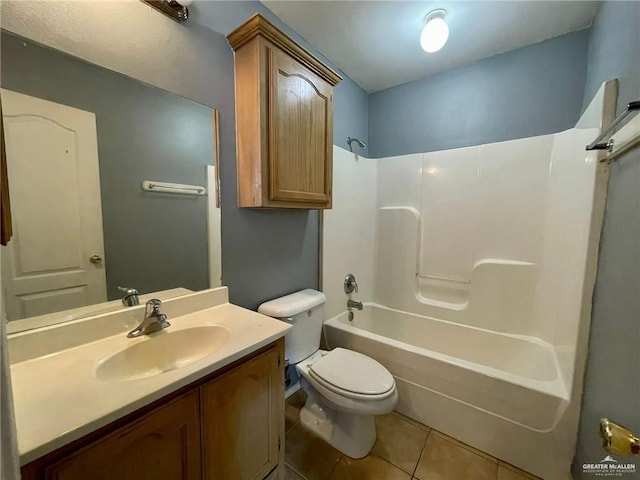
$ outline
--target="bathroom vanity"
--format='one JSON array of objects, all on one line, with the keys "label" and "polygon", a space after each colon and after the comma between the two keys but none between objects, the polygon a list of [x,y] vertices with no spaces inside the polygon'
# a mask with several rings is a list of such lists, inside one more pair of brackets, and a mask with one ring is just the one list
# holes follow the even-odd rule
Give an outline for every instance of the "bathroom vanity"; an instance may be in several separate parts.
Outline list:
[{"label": "bathroom vanity", "polygon": [[131,339],[126,336],[127,329],[141,320],[142,306],[54,326],[10,335],[10,346],[19,446],[24,480],[145,479],[281,479],[284,466],[284,335],[290,327],[286,324],[228,303],[226,288],[219,288],[168,300],[161,305],[172,326],[152,335]]}]

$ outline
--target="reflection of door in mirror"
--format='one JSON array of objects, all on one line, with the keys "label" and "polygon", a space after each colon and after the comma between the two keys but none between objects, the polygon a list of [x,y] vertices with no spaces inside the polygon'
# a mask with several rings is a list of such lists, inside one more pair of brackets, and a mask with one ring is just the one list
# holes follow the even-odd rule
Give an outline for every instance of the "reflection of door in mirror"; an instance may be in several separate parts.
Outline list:
[{"label": "reflection of door in mirror", "polygon": [[8,173],[13,210],[14,237],[3,253],[3,281],[7,319],[11,320],[49,313],[106,301],[106,280],[103,262],[103,239],[96,126],[96,119],[93,113],[2,89],[2,96],[8,165]]},{"label": "reflection of door in mirror", "polygon": [[[85,278],[73,285],[65,284],[58,287],[41,283],[31,292],[17,291],[16,305],[29,299],[28,309],[23,304],[13,309],[10,319],[30,319],[26,322],[11,322],[10,328],[14,331],[123,308],[118,286],[136,288],[140,294],[163,299],[221,285],[220,209],[215,206],[217,187],[217,139],[215,127],[216,111],[117,73],[0,30],[2,63],[0,83],[4,89],[44,101],[43,105],[54,105],[65,111],[91,115],[93,156],[89,158],[98,180],[87,180],[79,173],[86,161],[78,150],[71,150],[79,164],[71,164],[65,145],[68,136],[77,136],[76,126],[68,124],[71,113],[63,113],[61,118],[37,114],[38,122],[29,117],[39,130],[31,133],[26,126],[11,147],[17,152],[30,151],[44,164],[32,169],[20,159],[6,158],[10,168],[16,162],[28,185],[17,198],[13,178],[9,178],[12,210],[29,212],[29,221],[16,220],[17,233],[10,243],[16,245],[15,257],[25,262],[49,262],[64,270],[60,275],[49,275],[51,265],[45,263],[31,267],[29,274],[38,272],[41,282],[59,278],[78,280],[77,270],[100,272],[106,276],[106,297],[90,298]],[[174,191],[147,191],[143,186],[145,181],[176,185],[187,185],[205,194],[191,195]],[[62,200],[96,205],[96,213],[85,216],[76,204],[75,216],[65,212]],[[7,266],[25,267],[20,262],[2,262],[3,278],[17,276],[15,285],[25,279],[22,271],[8,272]],[[22,246],[23,230],[32,234],[33,245],[26,251]],[[62,136],[58,143],[48,147],[42,137],[42,129],[51,137]],[[102,228],[100,241],[80,239],[90,230],[92,236]],[[64,147],[62,158],[49,158],[58,147]],[[59,251],[68,263],[53,261],[53,255]],[[44,193],[52,189],[57,201],[51,202]],[[16,119],[6,118],[17,136]],[[84,222],[95,222],[96,230],[87,228]],[[99,264],[87,263],[94,254]],[[96,195],[95,200],[85,199],[90,192]]]}]

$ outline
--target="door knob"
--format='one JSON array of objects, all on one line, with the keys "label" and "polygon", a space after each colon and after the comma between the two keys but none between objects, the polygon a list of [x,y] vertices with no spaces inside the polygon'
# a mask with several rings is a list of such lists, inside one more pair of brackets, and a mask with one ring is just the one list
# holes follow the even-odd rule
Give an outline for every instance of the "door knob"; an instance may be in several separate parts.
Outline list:
[{"label": "door knob", "polygon": [[99,255],[92,255],[90,258],[91,263],[95,264],[99,264],[102,263],[102,257]]},{"label": "door knob", "polygon": [[600,435],[603,440],[603,448],[614,455],[626,456],[640,454],[640,439],[625,427],[615,423],[604,417],[600,422]]}]

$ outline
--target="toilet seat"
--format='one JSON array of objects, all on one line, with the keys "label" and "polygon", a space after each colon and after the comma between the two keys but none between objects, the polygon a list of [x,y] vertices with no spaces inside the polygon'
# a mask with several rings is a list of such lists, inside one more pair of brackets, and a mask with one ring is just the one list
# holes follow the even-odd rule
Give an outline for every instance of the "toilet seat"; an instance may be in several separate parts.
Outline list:
[{"label": "toilet seat", "polygon": [[[388,413],[396,407],[398,400],[398,394],[394,379],[393,387],[388,392],[376,395],[356,393],[343,389],[338,388],[325,380],[319,378],[317,374],[312,374],[311,367],[331,353],[323,350],[319,350],[312,355],[295,366],[301,378],[302,389],[309,395],[311,391],[317,392],[316,400],[339,412],[361,415],[379,415]],[[349,365],[340,365],[343,370],[348,369]],[[386,371],[385,367],[379,366]]]},{"label": "toilet seat", "polygon": [[395,392],[395,380],[388,370],[379,363],[369,357],[353,351],[341,348],[337,348],[308,365],[309,375],[317,382],[329,390],[344,397],[362,400],[382,400],[393,396]]}]

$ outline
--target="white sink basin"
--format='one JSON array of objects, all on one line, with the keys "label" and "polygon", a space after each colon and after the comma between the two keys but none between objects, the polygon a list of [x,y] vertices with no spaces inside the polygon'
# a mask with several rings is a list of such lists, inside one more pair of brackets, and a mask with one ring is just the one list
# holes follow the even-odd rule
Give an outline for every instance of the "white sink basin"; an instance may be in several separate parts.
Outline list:
[{"label": "white sink basin", "polygon": [[96,377],[101,380],[109,381],[118,380],[133,380],[157,375],[183,367],[199,360],[223,347],[230,340],[230,332],[226,327],[209,325],[189,328],[175,331],[165,330],[152,335],[99,362],[96,371]]}]

